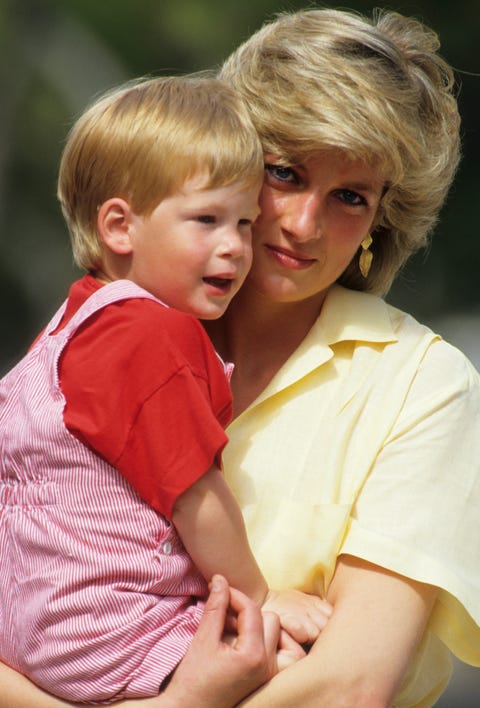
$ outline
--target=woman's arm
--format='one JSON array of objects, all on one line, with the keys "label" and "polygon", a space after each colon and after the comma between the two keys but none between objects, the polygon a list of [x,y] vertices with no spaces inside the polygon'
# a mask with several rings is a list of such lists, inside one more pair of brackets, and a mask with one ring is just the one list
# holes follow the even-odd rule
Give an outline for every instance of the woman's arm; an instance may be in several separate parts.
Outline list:
[{"label": "woman's arm", "polygon": [[[157,697],[145,699],[120,701],[113,705],[132,708],[232,708],[236,703],[276,673],[276,654],[279,635],[278,618],[272,613],[261,613],[258,607],[243,594],[229,588],[224,578],[219,576],[214,578],[202,620],[188,652],[176,670],[165,691]],[[23,676],[0,663],[0,708],[71,708],[74,704],[68,703],[47,694]],[[237,637],[235,643],[225,643],[222,639],[228,609],[236,615]]]},{"label": "woman's arm", "polygon": [[356,558],[344,555],[339,558],[327,598],[334,605],[334,611],[326,627],[306,657],[278,675],[240,705],[252,708],[274,705],[278,708],[300,705],[304,708],[326,705],[330,708],[349,705],[358,708],[385,708],[390,705],[401,684],[408,666],[421,639],[438,592],[437,588],[413,581]]}]

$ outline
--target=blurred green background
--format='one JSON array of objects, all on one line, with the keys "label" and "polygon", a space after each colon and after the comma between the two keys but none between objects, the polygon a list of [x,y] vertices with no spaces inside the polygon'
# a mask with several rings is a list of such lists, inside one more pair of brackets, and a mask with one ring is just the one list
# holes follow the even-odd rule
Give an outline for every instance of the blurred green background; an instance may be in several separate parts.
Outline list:
[{"label": "blurred green background", "polygon": [[[306,7],[304,2],[293,0],[85,0],[0,0],[0,70],[2,93],[0,103],[0,216],[1,232],[0,289],[0,320],[3,332],[0,342],[0,370],[5,370],[23,350],[51,312],[62,300],[74,275],[68,239],[55,196],[57,166],[67,128],[95,94],[126,79],[152,73],[177,73],[216,66],[237,44],[277,11]],[[387,6],[424,20],[440,33],[443,55],[459,70],[460,102],[463,119],[464,160],[433,240],[432,247],[412,260],[390,294],[390,300],[457,339],[475,361],[480,347],[480,291],[478,273],[480,262],[480,240],[477,235],[477,214],[480,195],[480,134],[478,129],[480,90],[480,0],[396,0]],[[349,7],[370,13],[377,3],[351,0]]]},{"label": "blurred green background", "polygon": [[[273,0],[0,0],[0,227],[1,248],[0,271],[0,372],[13,363],[64,297],[75,274],[67,235],[55,197],[57,166],[65,134],[74,119],[97,93],[128,78],[149,74],[179,73],[216,66],[238,44],[278,11],[304,8],[307,2]],[[480,200],[480,104],[480,0],[399,0],[388,3],[388,7],[422,19],[440,32],[443,54],[458,71],[460,109],[463,116],[463,162],[429,250],[413,258],[392,290],[389,300],[434,326],[464,350],[480,367],[480,241],[477,223]],[[480,706],[480,672],[457,669],[457,680],[440,704],[445,708]],[[356,0],[345,3],[331,2],[330,7],[345,7],[370,13],[377,3]]]}]

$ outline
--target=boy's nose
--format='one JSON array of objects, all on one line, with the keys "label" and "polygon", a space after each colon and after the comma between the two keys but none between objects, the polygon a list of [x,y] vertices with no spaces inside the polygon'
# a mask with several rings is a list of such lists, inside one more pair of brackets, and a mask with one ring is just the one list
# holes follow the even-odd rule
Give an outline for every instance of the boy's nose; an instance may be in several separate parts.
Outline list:
[{"label": "boy's nose", "polygon": [[238,229],[231,227],[226,230],[223,237],[221,247],[221,254],[224,256],[237,257],[241,257],[244,253],[248,245],[248,241],[243,234],[240,233]]}]

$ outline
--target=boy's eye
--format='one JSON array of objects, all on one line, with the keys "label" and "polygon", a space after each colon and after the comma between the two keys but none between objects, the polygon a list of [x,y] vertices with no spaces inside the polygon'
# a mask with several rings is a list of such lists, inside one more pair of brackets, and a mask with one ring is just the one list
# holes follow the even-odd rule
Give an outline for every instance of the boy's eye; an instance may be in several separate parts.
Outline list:
[{"label": "boy's eye", "polygon": [[241,218],[238,223],[240,224],[238,225],[252,225],[252,220],[247,218]]},{"label": "boy's eye", "polygon": [[282,165],[269,164],[265,164],[265,169],[271,177],[279,181],[284,182],[296,182],[297,180],[296,173],[291,167],[287,167]]},{"label": "boy's eye", "polygon": [[200,222],[201,223],[209,224],[211,223],[215,223],[215,217],[212,215],[200,215],[196,217],[196,220]]}]

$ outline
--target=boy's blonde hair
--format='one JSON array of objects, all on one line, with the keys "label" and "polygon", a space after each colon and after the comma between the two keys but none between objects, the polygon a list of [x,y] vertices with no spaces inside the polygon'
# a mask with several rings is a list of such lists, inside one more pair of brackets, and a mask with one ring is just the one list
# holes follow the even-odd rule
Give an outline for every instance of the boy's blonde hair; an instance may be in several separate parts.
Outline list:
[{"label": "boy's blonde hair", "polygon": [[354,259],[339,281],[346,286],[381,294],[386,292],[398,271],[410,255],[425,244],[449,189],[459,160],[459,118],[452,69],[438,54],[439,42],[436,34],[417,21],[392,12],[379,11],[371,20],[356,13],[332,10],[308,10],[282,15],[261,29],[234,52],[221,69],[219,75],[242,94],[258,131],[265,151],[276,154],[292,165],[325,148],[338,148],[350,156],[381,168],[386,187],[373,230],[373,265],[367,279],[359,273],[358,258]]},{"label": "boy's blonde hair", "polygon": [[112,196],[121,197],[128,201],[135,213],[147,217],[161,200],[180,189],[184,182],[197,173],[206,173],[205,189],[225,186],[239,180],[249,186],[260,182],[263,171],[262,149],[256,131],[239,95],[219,79],[202,74],[180,77],[162,77],[132,82],[105,95],[91,106],[74,125],[68,137],[61,160],[58,183],[58,196],[70,232],[75,261],[82,269],[95,270],[101,266],[102,249],[96,223],[99,206]]}]

